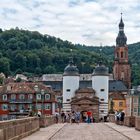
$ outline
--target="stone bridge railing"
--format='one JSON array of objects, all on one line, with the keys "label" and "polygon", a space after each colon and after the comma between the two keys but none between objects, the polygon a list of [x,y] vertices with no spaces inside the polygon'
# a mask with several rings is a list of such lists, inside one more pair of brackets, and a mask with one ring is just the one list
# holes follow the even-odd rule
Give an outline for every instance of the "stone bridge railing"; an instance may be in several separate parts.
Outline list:
[{"label": "stone bridge railing", "polygon": [[36,131],[39,130],[40,126],[39,128],[39,119],[36,117],[31,117],[29,118],[17,119],[17,120],[1,121],[0,124],[0,140],[19,140],[24,137],[27,136]]},{"label": "stone bridge railing", "polygon": [[0,140],[20,140],[20,139],[29,135],[40,129],[40,127],[45,127],[50,125],[54,123],[55,123],[54,118],[54,116],[47,116],[45,117],[40,117],[42,118],[35,117],[31,117],[18,119],[14,120],[4,121],[0,121]]}]

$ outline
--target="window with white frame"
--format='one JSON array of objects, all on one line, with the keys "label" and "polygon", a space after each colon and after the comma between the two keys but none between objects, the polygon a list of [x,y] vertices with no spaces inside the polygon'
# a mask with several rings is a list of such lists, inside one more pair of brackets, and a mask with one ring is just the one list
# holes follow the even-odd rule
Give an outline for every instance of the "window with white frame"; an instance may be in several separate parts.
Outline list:
[{"label": "window with white frame", "polygon": [[50,94],[45,94],[45,98],[46,100],[50,100]]},{"label": "window with white frame", "polygon": [[25,108],[24,104],[20,104],[19,106],[19,110],[24,110]]},{"label": "window with white frame", "polygon": [[136,113],[137,112],[137,108],[134,108],[134,112]]},{"label": "window with white frame", "polygon": [[39,110],[43,109],[41,107],[43,106],[41,104],[37,104],[37,109]]},{"label": "window with white frame", "polygon": [[2,120],[5,121],[3,120],[8,120],[8,115],[2,115]]},{"label": "window with white frame", "polygon": [[12,100],[15,100],[16,99],[16,95],[14,94],[12,94],[11,97]]},{"label": "window with white frame", "polygon": [[138,98],[134,98],[134,103],[138,103]]},{"label": "window with white frame", "polygon": [[29,104],[28,107],[29,110],[32,110],[33,106],[32,104]]},{"label": "window with white frame", "polygon": [[41,94],[37,94],[37,100],[41,100]]},{"label": "window with white frame", "polygon": [[2,104],[2,110],[8,110],[8,105],[6,104]]},{"label": "window with white frame", "polygon": [[7,95],[5,94],[2,96],[3,100],[3,101],[7,101]]},{"label": "window with white frame", "polygon": [[25,95],[24,94],[20,94],[19,97],[19,99],[24,100],[25,99]]},{"label": "window with white frame", "polygon": [[33,95],[31,94],[29,94],[28,97],[28,99],[33,99]]},{"label": "window with white frame", "polygon": [[17,106],[13,104],[13,105],[10,106],[11,111],[15,111],[16,107]]},{"label": "window with white frame", "polygon": [[46,110],[50,110],[51,109],[51,105],[52,104],[49,103],[45,104],[45,108]]}]

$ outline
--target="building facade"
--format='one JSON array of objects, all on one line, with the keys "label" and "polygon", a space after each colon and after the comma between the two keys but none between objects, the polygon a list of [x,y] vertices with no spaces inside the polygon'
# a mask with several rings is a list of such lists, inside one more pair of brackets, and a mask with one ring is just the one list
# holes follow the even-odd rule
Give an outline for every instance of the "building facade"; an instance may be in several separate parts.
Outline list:
[{"label": "building facade", "polygon": [[[110,113],[111,111],[115,112],[116,111],[122,112],[120,111],[125,111],[126,109],[126,101],[125,97],[126,95],[122,93],[118,92],[120,93],[116,92],[113,92],[113,93],[109,95],[109,100],[110,98],[109,103],[109,109]],[[113,104],[112,108],[111,108],[111,104]],[[110,110],[112,109],[114,110]]]},{"label": "building facade", "polygon": [[80,89],[76,90],[75,95],[72,99],[71,103],[72,109],[73,110],[77,112],[81,112],[81,120],[85,121],[84,120],[84,118],[87,111],[90,111],[92,115],[92,116],[95,120],[97,123],[99,120],[99,99],[95,94],[95,90],[94,90],[91,88],[83,88],[85,89]]},{"label": "building facade", "polygon": [[[93,92],[89,95],[91,96],[92,94],[92,98],[87,97],[88,92],[85,92],[81,94],[79,96],[79,92],[81,93],[81,91],[86,91],[89,87],[85,87],[81,88],[79,82],[80,84],[79,72],[76,66],[75,66],[72,61],[65,69],[64,71],[63,78],[63,111],[66,112],[76,111],[85,112],[89,110],[91,111],[93,115],[97,116],[96,117],[96,119],[103,118],[103,117],[108,115],[108,91],[109,85],[108,87],[109,79],[108,68],[104,66],[104,65],[100,63],[95,69],[92,76],[92,82],[90,88],[95,92]],[[98,103],[97,101],[95,105],[95,100],[96,102],[98,97]],[[94,114],[94,110],[96,113],[96,115]],[[76,104],[76,100],[77,98],[77,102]],[[99,109],[95,111],[95,109]],[[87,104],[85,103],[86,101],[87,103]],[[83,103],[83,105],[80,104]]]},{"label": "building facade", "polygon": [[135,89],[131,89],[130,88],[129,93],[126,97],[126,109],[125,113],[126,111],[126,116],[140,116],[140,87],[139,86],[137,87],[133,88]]},{"label": "building facade", "polygon": [[31,112],[34,114],[36,114],[38,110],[39,111],[43,114],[45,115],[49,115],[54,114],[56,109],[55,107],[57,103],[56,102],[55,98],[55,94],[51,88],[52,87],[47,87],[46,85],[39,83],[28,83],[22,82],[20,83],[9,83],[5,85],[0,87],[0,118],[1,120],[8,119],[17,118],[18,116],[22,116],[29,115],[30,111]]}]

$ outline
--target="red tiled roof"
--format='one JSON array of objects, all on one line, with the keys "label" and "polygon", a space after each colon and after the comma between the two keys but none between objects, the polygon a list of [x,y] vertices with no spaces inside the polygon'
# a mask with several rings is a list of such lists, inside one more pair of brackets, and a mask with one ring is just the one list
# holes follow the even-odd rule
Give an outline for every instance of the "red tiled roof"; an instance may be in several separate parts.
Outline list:
[{"label": "red tiled roof", "polygon": [[35,93],[35,88],[34,90],[35,85],[38,85],[38,89],[40,90],[44,89],[44,90],[49,92],[52,93],[53,93],[53,92],[50,87],[48,87],[45,85],[41,83],[34,83],[26,82],[28,83],[24,82],[21,82],[17,83],[9,83],[1,87],[0,88],[0,93]]}]

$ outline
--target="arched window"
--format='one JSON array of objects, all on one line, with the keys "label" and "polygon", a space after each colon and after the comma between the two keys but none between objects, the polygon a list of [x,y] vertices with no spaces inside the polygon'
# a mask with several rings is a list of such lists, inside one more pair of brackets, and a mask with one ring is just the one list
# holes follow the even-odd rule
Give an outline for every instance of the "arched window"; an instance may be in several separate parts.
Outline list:
[{"label": "arched window", "polygon": [[46,100],[50,100],[50,94],[45,94],[45,98]]}]

